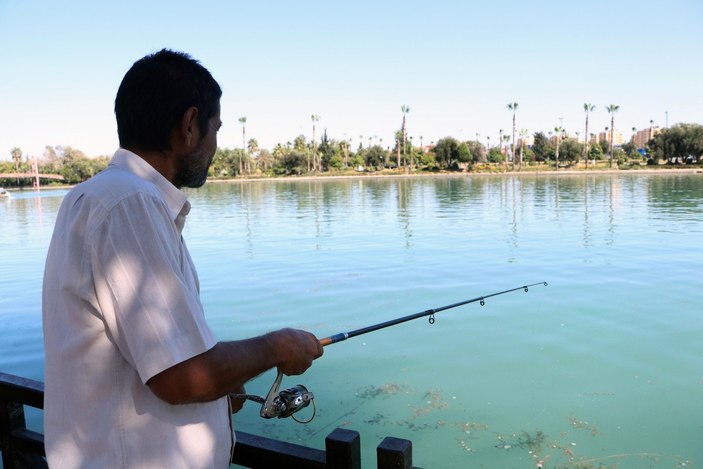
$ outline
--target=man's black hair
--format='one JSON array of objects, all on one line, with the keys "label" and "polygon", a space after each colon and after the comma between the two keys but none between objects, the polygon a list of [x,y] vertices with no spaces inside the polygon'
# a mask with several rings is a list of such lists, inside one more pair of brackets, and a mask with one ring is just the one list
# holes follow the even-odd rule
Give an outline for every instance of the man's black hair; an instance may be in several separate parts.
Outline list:
[{"label": "man's black hair", "polygon": [[188,108],[194,105],[198,110],[198,124],[202,137],[209,131],[208,121],[218,112],[221,89],[208,70],[186,53],[162,49],[135,62],[122,80],[115,99],[115,111],[120,146],[124,148],[137,148],[143,150],[168,150],[170,134]]}]

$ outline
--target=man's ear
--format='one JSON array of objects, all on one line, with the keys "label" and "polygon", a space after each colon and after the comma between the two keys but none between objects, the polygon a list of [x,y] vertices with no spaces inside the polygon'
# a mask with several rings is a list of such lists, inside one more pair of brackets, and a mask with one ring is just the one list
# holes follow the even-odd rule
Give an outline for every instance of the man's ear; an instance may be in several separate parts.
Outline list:
[{"label": "man's ear", "polygon": [[188,146],[195,146],[200,138],[200,130],[198,124],[198,109],[191,105],[184,113],[181,119],[179,127],[182,142]]}]

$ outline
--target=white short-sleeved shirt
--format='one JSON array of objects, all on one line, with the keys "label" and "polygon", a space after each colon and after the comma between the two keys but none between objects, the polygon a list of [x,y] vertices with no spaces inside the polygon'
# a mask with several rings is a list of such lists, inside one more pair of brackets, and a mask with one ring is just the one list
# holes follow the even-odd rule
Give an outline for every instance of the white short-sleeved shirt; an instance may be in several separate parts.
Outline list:
[{"label": "white short-sleeved shirt", "polygon": [[157,398],[145,384],[151,377],[172,366],[209,350],[216,342],[205,321],[196,271],[181,234],[190,207],[185,195],[137,155],[120,148],[106,170],[71,190],[60,207],[46,261],[43,292],[43,322],[46,358],[44,431],[48,462],[51,467],[114,467],[135,468],[156,467],[183,468],[228,467],[232,441],[227,398],[206,403],[171,405]]}]

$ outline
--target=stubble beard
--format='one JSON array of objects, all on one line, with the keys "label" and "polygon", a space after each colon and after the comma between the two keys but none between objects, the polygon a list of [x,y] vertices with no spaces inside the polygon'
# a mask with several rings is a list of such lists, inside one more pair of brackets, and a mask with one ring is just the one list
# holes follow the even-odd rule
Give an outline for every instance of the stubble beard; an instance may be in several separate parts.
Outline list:
[{"label": "stubble beard", "polygon": [[181,170],[179,175],[177,187],[199,188],[206,182],[209,168],[214,157],[214,153],[208,156],[204,155],[204,145],[199,145],[193,153],[184,157],[181,162]]}]

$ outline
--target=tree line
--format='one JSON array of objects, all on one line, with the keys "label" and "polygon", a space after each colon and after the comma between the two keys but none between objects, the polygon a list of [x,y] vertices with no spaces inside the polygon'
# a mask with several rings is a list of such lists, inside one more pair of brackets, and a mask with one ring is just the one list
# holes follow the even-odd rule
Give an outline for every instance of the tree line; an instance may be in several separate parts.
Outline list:
[{"label": "tree line", "polygon": [[[588,146],[568,136],[558,126],[554,132],[534,132],[531,146],[526,144],[526,132],[521,132],[520,139],[509,146],[503,144],[489,148],[477,140],[462,141],[448,135],[429,146],[416,145],[407,135],[404,119],[402,127],[396,133],[392,146],[384,146],[380,143],[364,145],[363,139],[354,150],[349,140],[329,138],[326,132],[310,140],[301,134],[291,142],[279,143],[271,150],[260,148],[255,138],[247,141],[243,129],[243,141],[247,148],[218,148],[210,168],[210,178],[265,177],[300,175],[342,174],[360,171],[396,173],[481,170],[485,169],[520,170],[526,166],[545,165],[557,169],[598,162],[623,167],[632,164],[700,164],[703,156],[703,126],[696,124],[679,124],[663,130],[648,142],[644,154],[630,142],[617,147],[606,141]],[[71,147],[47,146],[43,156],[38,163],[40,173],[62,175],[65,183],[74,184],[84,181],[108,166],[109,157],[89,158],[79,150]],[[23,158],[19,147],[11,150],[11,161],[0,162],[0,173],[32,173],[31,162]],[[0,186],[31,185],[31,179],[0,178]],[[510,136],[505,135],[502,142],[507,143]],[[404,117],[409,108],[404,107]]]}]

